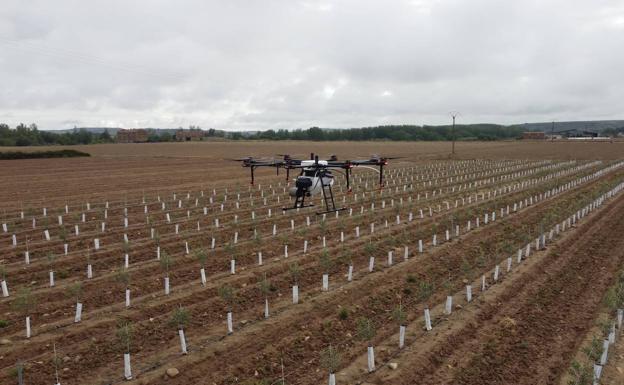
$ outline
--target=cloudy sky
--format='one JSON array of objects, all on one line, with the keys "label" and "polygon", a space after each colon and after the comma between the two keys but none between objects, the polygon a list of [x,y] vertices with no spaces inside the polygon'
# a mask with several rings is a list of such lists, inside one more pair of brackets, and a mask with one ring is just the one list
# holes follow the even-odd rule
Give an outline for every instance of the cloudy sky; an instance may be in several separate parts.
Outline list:
[{"label": "cloudy sky", "polygon": [[538,121],[624,118],[624,4],[623,0],[392,0],[382,1],[210,0],[0,0],[0,123],[36,122],[44,130],[79,126],[152,127],[198,126],[242,130],[321,127],[354,127],[383,124],[438,124],[450,122],[449,111],[460,111],[460,122],[522,123]]}]

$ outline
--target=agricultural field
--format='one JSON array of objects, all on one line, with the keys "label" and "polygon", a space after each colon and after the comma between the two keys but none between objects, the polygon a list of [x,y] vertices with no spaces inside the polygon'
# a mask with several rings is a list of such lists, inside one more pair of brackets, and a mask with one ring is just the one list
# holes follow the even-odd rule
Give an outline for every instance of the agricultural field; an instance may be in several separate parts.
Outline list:
[{"label": "agricultural field", "polygon": [[[599,372],[601,384],[624,384],[624,344],[621,340],[624,297],[624,143],[512,142],[456,143],[457,156],[449,157],[450,143],[217,142],[74,146],[91,158],[0,160],[0,258],[2,293],[0,300],[0,384],[263,384],[591,384]],[[339,176],[333,188],[338,203],[346,210],[324,215],[314,214],[322,202],[314,197],[316,207],[282,212],[292,204],[284,171],[259,170],[255,185],[249,185],[249,170],[227,159],[250,155],[270,157],[286,152],[296,156],[336,154],[340,159],[365,158],[374,153],[400,157],[385,169],[385,186],[380,189],[376,172],[355,168],[351,192]]]}]

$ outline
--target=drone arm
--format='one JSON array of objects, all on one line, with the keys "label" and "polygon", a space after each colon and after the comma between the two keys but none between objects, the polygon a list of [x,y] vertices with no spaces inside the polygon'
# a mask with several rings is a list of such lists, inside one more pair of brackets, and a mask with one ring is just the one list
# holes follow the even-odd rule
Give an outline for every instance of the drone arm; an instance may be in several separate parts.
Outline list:
[{"label": "drone arm", "polygon": [[250,166],[251,174],[251,185],[254,185],[254,172],[255,166],[251,165],[253,166]]}]

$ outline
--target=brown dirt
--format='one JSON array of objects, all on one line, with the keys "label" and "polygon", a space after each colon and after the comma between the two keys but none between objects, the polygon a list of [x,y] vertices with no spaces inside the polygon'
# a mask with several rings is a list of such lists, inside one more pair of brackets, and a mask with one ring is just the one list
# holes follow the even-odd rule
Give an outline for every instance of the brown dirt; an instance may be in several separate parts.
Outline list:
[{"label": "brown dirt", "polygon": [[[357,240],[349,233],[344,247],[350,250],[356,267],[354,283],[345,284],[346,264],[335,227],[326,231],[334,264],[330,271],[330,293],[319,293],[321,269],[318,263],[322,230],[315,216],[311,227],[276,238],[267,238],[262,246],[266,266],[256,267],[254,251],[261,247],[249,240],[254,230],[249,219],[238,227],[242,239],[237,262],[240,269],[235,277],[227,274],[230,255],[221,246],[210,258],[207,289],[200,286],[197,259],[183,255],[184,240],[189,240],[193,251],[214,232],[221,245],[233,236],[235,226],[227,224],[217,231],[209,230],[214,218],[248,217],[252,209],[248,197],[247,170],[222,159],[247,155],[271,155],[287,148],[293,155],[314,152],[336,153],[343,158],[377,153],[407,157],[392,164],[395,170],[418,175],[430,179],[426,168],[435,163],[439,171],[454,173],[458,164],[465,179],[460,182],[440,178],[439,187],[417,187],[416,193],[482,180],[478,191],[540,177],[552,171],[500,180],[485,181],[492,176],[499,177],[515,171],[496,171],[486,176],[494,162],[448,163],[447,143],[364,143],[230,142],[79,146],[81,150],[93,153],[93,158],[8,161],[0,162],[0,179],[12,182],[0,192],[0,209],[13,219],[22,206],[29,212],[26,221],[15,221],[19,240],[32,236],[32,265],[23,268],[23,244],[13,251],[7,234],[0,234],[1,259],[7,264],[12,294],[25,285],[32,288],[40,301],[34,318],[36,335],[28,341],[23,338],[23,319],[12,311],[11,299],[0,299],[0,318],[11,321],[1,332],[14,342],[9,346],[0,346],[1,381],[10,381],[12,364],[18,359],[26,360],[28,385],[51,382],[50,347],[54,342],[70,360],[63,364],[62,383],[119,383],[122,366],[121,351],[113,335],[117,317],[132,319],[137,327],[133,347],[133,368],[140,383],[247,383],[278,378],[283,357],[289,383],[316,383],[325,378],[318,369],[318,351],[333,342],[344,350],[344,367],[358,360],[362,344],[354,339],[356,317],[368,316],[379,325],[376,343],[382,344],[396,333],[388,315],[401,294],[412,321],[416,323],[426,303],[439,303],[448,289],[460,290],[464,278],[472,279],[493,267],[496,257],[509,248],[522,244],[542,225],[553,224],[622,178],[616,172],[492,223],[392,268],[384,267],[386,250],[395,249],[395,264],[403,260],[401,246],[408,242],[413,254],[417,238],[428,240],[434,231],[440,239],[451,223],[464,223],[478,213],[490,212],[596,170],[597,167],[448,211],[436,209],[437,205],[466,196],[467,192],[445,192],[411,207],[379,209],[382,202],[409,196],[391,186],[373,197],[374,175],[369,175],[367,198],[351,206],[367,208],[366,215],[343,219],[348,233],[358,223],[366,234],[369,221],[377,222],[378,235]],[[617,158],[624,143],[586,143],[491,142],[458,144],[459,158],[528,159]],[[63,273],[56,288],[46,288],[48,266],[43,262],[48,250],[62,251],[57,226],[50,226],[55,240],[42,242],[41,206],[48,206],[50,223],[56,224],[56,216],[67,201],[72,212],[64,217],[69,232],[77,222],[81,227],[81,237],[69,237],[70,255],[59,257],[55,270]],[[174,293],[168,297],[163,295],[161,270],[153,259],[155,245],[144,222],[142,195],[149,196],[150,210],[161,235],[161,246],[176,255],[176,264],[171,272]],[[95,278],[85,282],[85,313],[81,324],[72,324],[74,300],[64,294],[69,283],[84,279],[86,259],[81,249],[99,235],[105,247],[93,255]],[[122,262],[121,237],[125,231],[131,236],[132,309],[123,309],[123,290],[115,280],[114,272]],[[275,222],[282,231],[293,217],[300,228],[309,212],[293,213],[281,218],[280,204],[270,195],[267,206],[260,206],[260,197],[254,198],[256,215],[271,207],[275,215],[271,218],[260,217],[253,225],[266,235]],[[171,310],[181,304],[192,312],[192,320],[186,329],[191,355],[181,358],[175,335],[167,321]],[[281,254],[284,241],[292,242],[291,257],[305,270],[300,282],[302,303],[295,307],[289,304],[291,280]],[[216,288],[226,282],[240,290],[235,310],[235,335],[225,338],[224,304],[216,295]],[[434,295],[424,300],[403,293],[407,274],[434,285]],[[272,319],[263,320],[257,281],[266,272],[276,288],[269,295]],[[408,211],[433,206],[434,216],[398,226],[391,224],[397,211],[405,221]],[[154,199],[161,194],[174,220],[183,227],[180,235],[174,234]],[[215,187],[221,199],[227,186],[230,198],[223,213],[205,201]],[[363,247],[371,239],[379,252],[374,274],[365,273],[368,256]],[[106,235],[97,234],[105,199],[111,202]],[[283,184],[285,179],[264,171],[258,179],[263,186]],[[172,192],[185,197],[188,190],[192,195],[181,210],[173,206]],[[162,380],[162,372],[174,364],[183,372],[175,379]],[[84,225],[77,216],[88,200],[93,206]],[[534,281],[544,285],[551,275],[535,270]],[[348,320],[338,321],[337,310],[348,305],[350,312]],[[131,229],[122,227],[123,207],[128,207]],[[231,197],[241,188],[241,209],[234,208]],[[304,257],[300,249],[304,239],[310,240],[312,250]],[[208,194],[195,208],[193,202],[201,189]],[[37,215],[39,228],[29,229],[29,216]],[[485,336],[500,338],[493,323]],[[541,166],[529,161],[518,170],[529,170]],[[444,354],[454,354],[452,349],[440,341]],[[211,207],[206,219],[200,212],[203,205]],[[390,358],[389,351],[377,354],[381,361]],[[194,231],[195,220],[200,220],[203,232]],[[565,274],[567,263],[552,267]],[[371,201],[376,202],[376,212],[367,212]],[[494,307],[481,309],[496,317]],[[385,219],[391,223],[388,229],[382,228]],[[506,168],[519,163],[505,161]],[[462,271],[468,265],[471,275]]]},{"label": "brown dirt", "polygon": [[[252,155],[274,157],[276,153],[288,153],[306,158],[311,151],[324,156],[336,154],[343,159],[350,157],[367,157],[373,154],[406,157],[399,162],[442,160],[449,158],[450,143],[440,142],[242,142],[211,142],[92,145],[70,147],[93,154],[93,158],[0,161],[0,180],[11,180],[12,189],[0,191],[0,202],[25,201],[61,201],[104,194],[110,199],[123,196],[132,192],[136,195],[143,191],[169,190],[173,188],[181,191],[191,185],[221,186],[225,180],[231,187],[237,182],[247,186],[247,170],[242,170],[237,162],[224,162],[225,159]],[[457,159],[576,159],[580,160],[597,159],[610,160],[619,159],[624,151],[624,141],[606,142],[573,142],[506,141],[502,142],[460,142],[456,144]],[[40,147],[16,148],[6,150],[31,150],[58,149],[59,147]],[[271,172],[261,171],[262,176]]]},{"label": "brown dirt", "polygon": [[[581,225],[575,238],[554,246],[543,260],[502,292],[484,302],[476,312],[476,318],[457,329],[433,350],[428,357],[413,361],[401,362],[401,370],[386,378],[381,374],[372,383],[381,383],[391,378],[392,383],[406,384],[423,381],[432,384],[552,384],[567,370],[571,356],[575,353],[578,341],[592,325],[595,311],[600,307],[601,298],[624,260],[622,250],[624,239],[620,235],[624,228],[621,217],[624,212],[624,197],[620,196],[600,215]],[[511,325],[504,320],[514,320]]]}]

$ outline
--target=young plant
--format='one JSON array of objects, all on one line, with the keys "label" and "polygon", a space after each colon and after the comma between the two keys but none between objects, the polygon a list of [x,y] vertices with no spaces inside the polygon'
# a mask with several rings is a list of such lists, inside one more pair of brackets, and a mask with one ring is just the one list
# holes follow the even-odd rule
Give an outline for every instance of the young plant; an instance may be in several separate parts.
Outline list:
[{"label": "young plant", "polygon": [[56,260],[56,256],[54,253],[50,252],[47,255],[47,260],[50,273],[51,272],[55,271],[54,270]]},{"label": "young plant", "polygon": [[173,311],[170,320],[170,324],[178,328],[178,330],[184,330],[190,320],[190,314],[187,310],[180,306]]},{"label": "young plant", "polygon": [[21,288],[18,292],[16,297],[12,304],[15,311],[25,317],[26,327],[26,338],[30,338],[31,333],[30,328],[30,317],[36,305],[36,300],[29,288]]},{"label": "young plant", "polygon": [[376,333],[375,326],[372,320],[365,318],[360,318],[357,322],[357,334],[360,339],[367,342],[368,347],[367,350],[367,355],[368,371],[372,373],[375,369],[374,348],[373,349],[372,340]]},{"label": "young plant", "polygon": [[170,280],[169,273],[174,261],[173,260],[172,256],[167,253],[164,250],[161,254],[161,258],[159,262],[164,273],[164,285],[165,295],[169,295],[170,291]]},{"label": "young plant", "polygon": [[205,268],[208,257],[208,255],[206,251],[203,247],[201,247],[194,252],[195,256],[198,261],[200,265],[200,268],[203,269]]},{"label": "young plant", "polygon": [[432,285],[428,282],[424,281],[420,281],[418,287],[417,299],[421,302],[427,300],[433,293],[434,289]]},{"label": "young plant", "polygon": [[367,318],[362,317],[358,319],[357,324],[357,335],[360,340],[367,342],[368,346],[372,346],[372,340],[376,334],[376,330],[373,321]]},{"label": "young plant", "polygon": [[289,265],[289,273],[293,281],[293,286],[298,286],[299,284],[299,280],[302,272],[300,267],[298,263],[294,262]]},{"label": "young plant", "polygon": [[330,257],[329,254],[328,249],[324,248],[319,257],[319,264],[325,274],[329,274],[330,271],[333,265],[333,262]]},{"label": "young plant", "polygon": [[76,283],[70,285],[67,289],[67,294],[70,298],[74,298],[77,303],[81,302],[81,300],[83,292],[82,284],[80,282],[76,282]]},{"label": "young plant", "polygon": [[264,296],[266,300],[267,299],[269,294],[270,294],[272,287],[270,280],[267,279],[266,273],[265,273],[258,283],[258,287]]},{"label": "young plant", "polygon": [[130,360],[130,344],[133,332],[131,321],[122,319],[118,321],[116,334],[119,341],[123,348],[124,352],[124,376],[126,380],[132,379],[132,374]]},{"label": "young plant", "polygon": [[128,269],[124,266],[123,266],[117,271],[116,276],[116,280],[122,285],[124,289],[128,289],[129,288],[130,280],[130,274],[129,269]]},{"label": "young plant", "polygon": [[51,361],[55,371],[55,374],[56,384],[60,384],[59,379],[59,368],[60,368],[62,364],[62,360],[57,353],[56,344],[53,344],[53,356]]},{"label": "young plant", "polygon": [[173,257],[165,251],[164,250],[161,254],[160,265],[167,278],[169,277],[169,273],[172,266],[174,262]]},{"label": "young plant", "polygon": [[130,242],[125,240],[124,241],[122,245],[122,250],[124,253],[125,254],[129,254],[130,248]]},{"label": "young plant", "polygon": [[346,262],[349,266],[353,266],[353,255],[352,251],[348,248],[344,246],[343,246],[341,250],[340,257],[341,262],[345,263]]},{"label": "young plant", "polygon": [[402,349],[404,347],[407,316],[407,314],[402,307],[401,301],[398,306],[393,310],[392,316],[395,321],[399,324],[399,349]]},{"label": "young plant", "polygon": [[287,234],[286,233],[282,233],[282,234],[278,236],[282,245],[290,245],[290,241],[291,237]]},{"label": "young plant", "polygon": [[263,243],[263,240],[259,233],[258,233],[256,228],[254,226],[254,229],[253,242],[256,247],[260,247]]},{"label": "young plant", "polygon": [[224,286],[219,287],[218,292],[219,297],[223,300],[226,305],[228,313],[232,311],[234,301],[236,293],[235,294],[235,289],[228,285],[224,285]]},{"label": "young plant", "polygon": [[268,296],[271,292],[272,288],[271,282],[267,279],[266,273],[265,273],[262,279],[258,282],[258,286],[261,291],[263,293],[265,300],[264,318],[269,318],[269,311]]},{"label": "young plant", "polygon": [[218,288],[218,293],[222,300],[226,303],[227,309],[227,334],[232,334],[233,330],[232,311],[235,294],[234,289],[229,286],[225,285]]},{"label": "young plant", "polygon": [[323,368],[329,372],[329,385],[335,385],[335,373],[341,365],[341,356],[337,349],[331,345],[330,346],[322,350],[320,354],[320,364]]},{"label": "young plant", "polygon": [[407,312],[402,308],[402,304],[401,303],[393,310],[392,315],[393,319],[401,326],[405,326],[406,324],[407,316]]},{"label": "young plant", "polygon": [[237,254],[237,250],[235,245],[231,243],[227,243],[224,247],[224,251],[226,255],[229,255],[232,260],[236,260]]},{"label": "young plant", "polygon": [[124,353],[130,353],[130,345],[133,332],[133,326],[129,320],[122,319],[118,321],[116,334],[119,341],[122,347],[123,347]]},{"label": "young plant", "polygon": [[75,298],[76,304],[75,323],[80,322],[81,320],[82,309],[82,305],[81,301],[83,290],[81,282],[76,282],[68,287],[68,294],[70,297]]},{"label": "young plant", "polygon": [[65,227],[63,226],[59,226],[59,237],[65,244],[67,241],[67,231]]},{"label": "young plant", "polygon": [[322,219],[319,223],[319,228],[321,235],[321,236],[325,236],[327,232],[327,225],[326,220]]},{"label": "young plant", "polygon": [[375,244],[371,241],[372,242],[367,243],[364,249],[365,252],[368,257],[373,257],[375,256],[376,248]]}]

